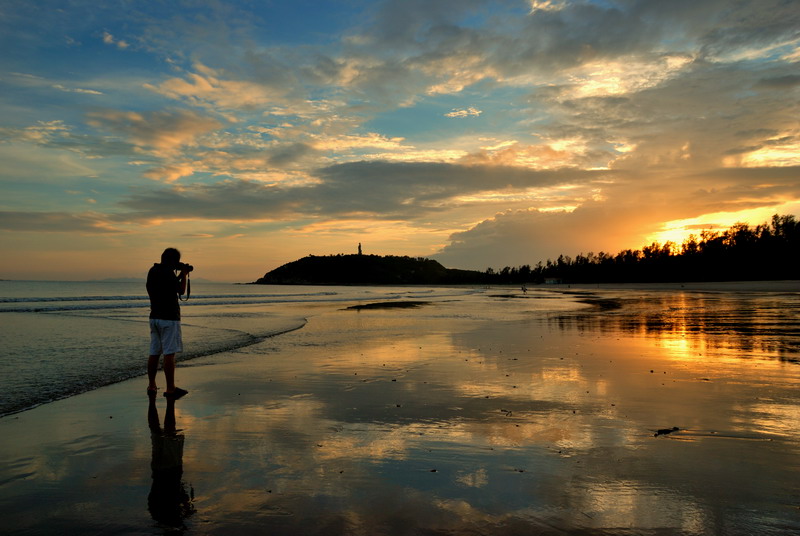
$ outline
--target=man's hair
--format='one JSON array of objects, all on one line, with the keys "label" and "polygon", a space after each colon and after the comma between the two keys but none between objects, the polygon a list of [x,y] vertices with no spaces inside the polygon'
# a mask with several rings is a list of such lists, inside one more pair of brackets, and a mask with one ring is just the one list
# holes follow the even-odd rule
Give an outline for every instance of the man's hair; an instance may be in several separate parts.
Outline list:
[{"label": "man's hair", "polygon": [[162,264],[173,265],[179,262],[181,257],[180,251],[175,248],[168,248],[163,251],[161,256],[161,260]]}]

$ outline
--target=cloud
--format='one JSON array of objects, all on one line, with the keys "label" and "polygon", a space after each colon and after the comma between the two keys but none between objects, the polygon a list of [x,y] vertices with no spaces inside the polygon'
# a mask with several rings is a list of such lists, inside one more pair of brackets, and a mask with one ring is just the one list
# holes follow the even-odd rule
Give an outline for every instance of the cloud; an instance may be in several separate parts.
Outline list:
[{"label": "cloud", "polygon": [[761,79],[758,83],[758,86],[773,89],[791,89],[799,85],[800,85],[800,75],[790,74]]},{"label": "cloud", "polygon": [[537,11],[557,11],[561,10],[565,8],[567,4],[566,0],[530,0],[530,7],[531,13],[535,13]]},{"label": "cloud", "polygon": [[61,120],[54,120],[50,121],[38,121],[37,124],[29,126],[20,131],[16,131],[16,137],[29,141],[41,142],[68,135],[71,129]]},{"label": "cloud", "polygon": [[[574,254],[581,250],[612,249],[616,243],[639,247],[646,236],[656,232],[664,221],[688,218],[718,210],[741,210],[777,203],[790,197],[800,198],[797,167],[779,167],[755,169],[730,168],[675,174],[669,170],[651,171],[645,174],[622,170],[583,170],[576,168],[536,170],[515,166],[382,162],[367,161],[333,165],[316,171],[305,181],[294,184],[275,182],[265,183],[243,180],[227,180],[212,184],[199,184],[135,193],[121,204],[129,213],[119,215],[123,220],[160,221],[167,219],[206,219],[228,221],[295,221],[310,218],[370,218],[411,221],[429,224],[440,221],[458,226],[489,210],[499,211],[504,205],[520,207],[487,219],[465,232],[454,234],[440,256],[462,266],[484,248],[499,251],[495,258],[504,262],[534,263],[545,255]],[[558,212],[552,209],[566,206],[575,210]],[[763,185],[754,191],[753,184]]]},{"label": "cloud", "polygon": [[119,233],[120,231],[112,227],[107,216],[94,213],[40,212],[8,211],[0,211],[0,229],[7,231],[44,232],[98,234]]},{"label": "cloud", "polygon": [[308,217],[347,217],[368,215],[380,219],[412,219],[426,217],[471,203],[463,198],[468,195],[499,191],[523,191],[529,188],[543,188],[569,184],[586,184],[602,177],[602,173],[570,169],[537,171],[513,167],[474,166],[434,163],[357,162],[331,166],[316,171],[312,176],[317,180],[298,186],[277,185],[240,180],[228,180],[209,185],[197,184],[134,194],[122,203],[138,219],[213,219],[234,221],[290,219]]},{"label": "cloud", "polygon": [[251,181],[231,180],[209,185],[195,184],[182,187],[162,188],[133,194],[121,202],[121,206],[132,211],[117,216],[120,221],[131,221],[160,223],[164,221],[180,220],[241,221],[270,221],[291,217],[292,203],[285,190]]},{"label": "cloud", "polygon": [[601,150],[591,150],[583,139],[578,138],[569,140],[554,140],[550,143],[545,144],[525,145],[515,141],[504,143],[494,147],[487,147],[462,157],[460,163],[472,165],[514,166],[540,170],[576,167],[593,168],[606,167],[607,163],[616,156],[611,149]]},{"label": "cloud", "polygon": [[[784,102],[782,93],[776,94],[772,88],[760,85],[758,80],[780,78],[786,67],[779,64],[712,64],[697,62],[686,66],[657,85],[618,95],[578,96],[568,87],[549,87],[533,92],[530,97],[530,107],[549,110],[551,121],[539,127],[539,136],[549,140],[575,139],[580,141],[581,165],[645,172],[674,166],[676,174],[692,169],[712,169],[720,167],[739,167],[747,157],[748,152],[769,144],[773,140],[792,135],[797,130],[793,120],[794,112],[800,113],[798,106]],[[743,101],[742,92],[747,92],[749,97]],[[770,166],[771,162],[764,160],[763,165]]]},{"label": "cloud", "polygon": [[669,54],[640,57],[634,56],[623,56],[615,60],[604,59],[596,62],[587,62],[577,67],[563,71],[567,79],[561,98],[580,98],[613,95],[623,95],[658,86],[671,78],[678,76],[681,72],[692,60],[691,56],[684,54]]},{"label": "cloud", "polygon": [[72,93],[88,95],[104,95],[103,92],[93,89],[89,89],[77,87],[73,87],[73,83],[68,83],[71,85],[65,85],[65,83],[57,83],[44,77],[26,73],[13,72],[7,73],[7,77],[4,77],[3,82],[27,88],[50,88],[58,90],[65,93]]},{"label": "cloud", "polygon": [[616,94],[643,87],[651,87],[680,69],[691,59],[716,61],[722,51],[742,51],[771,44],[782,46],[798,38],[798,14],[791,6],[778,0],[761,3],[742,3],[732,10],[728,0],[670,4],[640,0],[627,3],[623,6],[583,2],[532,2],[529,16],[486,17],[484,25],[465,24],[465,20],[485,14],[481,2],[438,2],[434,10],[428,2],[384,2],[375,13],[372,23],[350,38],[343,58],[332,63],[351,75],[342,78],[342,85],[368,92],[376,100],[390,99],[395,102],[412,102],[422,94],[456,94],[483,80],[522,86],[573,84],[573,90],[594,94]]},{"label": "cloud", "polygon": [[[99,185],[91,195],[110,222],[153,224],[173,219],[242,222],[280,221],[293,229],[334,228],[336,220],[351,222],[344,232],[358,233],[355,222],[403,222],[411,228],[432,230],[419,244],[448,243],[442,258],[484,262],[483,247],[501,264],[537,261],[536,256],[640,245],[642,237],[662,223],[800,199],[796,88],[800,14],[790,2],[712,0],[697,2],[529,0],[504,4],[473,0],[387,0],[353,11],[341,4],[322,27],[307,19],[298,31],[274,31],[272,7],[212,2],[187,12],[166,2],[123,15],[103,6],[61,9],[69,18],[19,5],[12,41],[26,44],[10,52],[15,65],[23,65],[23,52],[43,61],[30,67],[32,74],[4,74],[6,122],[2,130],[3,154],[16,155],[2,175],[15,199],[27,199],[18,177],[52,185],[69,180],[62,189],[86,192]],[[79,60],[64,77],[47,77],[54,41]],[[122,34],[137,44],[136,64],[115,65],[120,55],[109,49],[87,61],[91,44],[125,48]],[[29,208],[52,208],[69,225],[93,227],[91,218],[81,212],[72,223],[61,205],[35,205],[63,200],[55,192],[51,201],[30,201]],[[86,109],[98,94],[111,109]],[[63,47],[66,26],[72,39],[83,46]]]},{"label": "cloud", "polygon": [[446,117],[453,118],[476,117],[481,115],[482,111],[477,109],[473,107],[467,107],[469,108],[456,109],[444,115]]},{"label": "cloud", "polygon": [[[43,130],[29,131],[13,131],[9,133],[9,142],[0,143],[0,159],[3,163],[0,173],[0,185],[3,189],[3,198],[7,208],[21,209],[27,207],[42,208],[42,203],[49,207],[59,207],[63,210],[64,202],[63,194],[69,184],[96,176],[98,169],[97,161],[88,161],[80,152],[70,150],[62,151],[52,150],[70,138],[70,132],[58,129],[58,124],[45,124]],[[30,188],[38,188],[32,195]],[[48,191],[48,185],[54,189]],[[53,126],[55,130],[47,130]]]},{"label": "cloud", "polygon": [[313,144],[316,149],[331,151],[340,151],[357,148],[404,150],[411,148],[402,144],[405,138],[399,137],[393,137],[391,138],[372,132],[362,135],[346,135],[326,137],[320,136]]},{"label": "cloud", "polygon": [[170,183],[174,182],[183,177],[190,176],[195,172],[195,166],[189,163],[180,163],[178,164],[166,165],[150,169],[144,173],[145,177],[155,180],[162,180]]},{"label": "cloud", "polygon": [[[504,212],[482,222],[467,231],[455,233],[450,237],[450,244],[433,256],[445,265],[484,270],[488,267],[499,268],[506,266],[532,265],[550,259],[554,260],[562,254],[574,257],[579,253],[584,253],[604,251],[614,253],[621,249],[620,245],[653,233],[657,230],[660,221],[652,217],[652,208],[632,205],[624,206],[590,202],[572,211],[552,211],[524,210]],[[642,245],[636,241],[636,247]]]},{"label": "cloud", "polygon": [[219,121],[192,111],[182,110],[151,112],[140,112],[108,110],[89,113],[88,123],[96,128],[110,130],[126,137],[135,145],[146,152],[151,152],[157,155],[170,155],[187,146],[194,145],[199,137],[222,127]]},{"label": "cloud", "polygon": [[102,38],[104,43],[110,45],[116,46],[116,47],[121,49],[125,49],[129,47],[129,45],[126,41],[117,39],[107,31],[104,31]]},{"label": "cloud", "polygon": [[64,86],[60,84],[54,84],[52,87],[61,91],[67,92],[87,94],[96,95],[102,95],[103,93],[99,91],[95,90],[86,89],[78,88],[69,88]]},{"label": "cloud", "polygon": [[585,183],[599,177],[598,173],[572,169],[537,171],[517,167],[469,166],[455,164],[435,163],[358,162],[332,166],[321,170],[316,174],[322,182],[313,188],[320,196],[320,200],[329,199],[328,208],[343,208],[376,214],[386,214],[392,217],[413,217],[421,213],[439,212],[459,204],[458,197],[474,193],[552,186],[567,183]]},{"label": "cloud", "polygon": [[153,91],[171,98],[184,101],[191,105],[208,107],[215,109],[235,110],[236,109],[251,110],[287,102],[285,97],[289,91],[289,87],[277,84],[272,80],[262,83],[250,80],[225,79],[223,73],[201,64],[196,64],[194,69],[198,72],[188,72],[184,78],[172,78],[156,85],[146,83],[144,87]]},{"label": "cloud", "polygon": [[368,30],[361,34],[363,43],[372,47],[377,43],[383,46],[399,47],[401,51],[414,48],[420,45],[422,37],[430,36],[431,32],[448,29],[459,30],[457,24],[466,16],[472,14],[485,4],[479,0],[442,0],[434,3],[423,0],[409,0],[405,1],[389,1],[381,3],[375,11]]},{"label": "cloud", "polygon": [[[0,135],[8,141],[33,143],[43,149],[50,149],[68,151],[87,159],[95,160],[101,158],[120,156],[129,158],[133,157],[142,158],[142,151],[133,144],[121,140],[76,132],[73,126],[57,119],[56,121],[39,122],[33,125],[19,129],[6,129],[0,128]],[[55,159],[64,156],[55,151],[50,151],[47,158]],[[36,170],[39,166],[33,162],[29,165],[31,170]],[[85,166],[89,163],[85,162],[81,165]]]},{"label": "cloud", "polygon": [[[662,230],[663,222],[688,218],[719,211],[736,212],[760,207],[780,205],[785,199],[800,199],[800,167],[788,168],[779,167],[758,169],[726,168],[682,175],[668,174],[648,177],[618,176],[616,181],[605,185],[598,199],[583,199],[572,211],[513,210],[502,212],[484,220],[465,231],[454,233],[445,247],[435,257],[446,265],[484,269],[490,265],[495,268],[505,265],[516,266],[556,258],[561,254],[572,256],[582,253],[605,251],[613,254],[624,248],[638,248],[645,245],[647,238]],[[663,187],[668,181],[670,188]]]}]

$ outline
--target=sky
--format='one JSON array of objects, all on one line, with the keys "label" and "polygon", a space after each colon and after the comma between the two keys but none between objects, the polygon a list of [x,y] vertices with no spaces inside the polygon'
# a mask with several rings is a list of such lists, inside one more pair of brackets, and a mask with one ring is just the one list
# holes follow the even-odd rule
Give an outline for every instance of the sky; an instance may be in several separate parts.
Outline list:
[{"label": "sky", "polygon": [[639,248],[654,241],[681,241],[690,233],[767,222],[773,214],[800,214],[800,8],[799,0],[533,0],[269,1],[3,0],[0,13],[0,278],[62,280],[142,277],[165,247],[177,247],[195,268],[195,278],[246,283],[281,265],[309,254],[363,253],[433,258],[448,267],[481,270],[538,263],[564,255]]}]

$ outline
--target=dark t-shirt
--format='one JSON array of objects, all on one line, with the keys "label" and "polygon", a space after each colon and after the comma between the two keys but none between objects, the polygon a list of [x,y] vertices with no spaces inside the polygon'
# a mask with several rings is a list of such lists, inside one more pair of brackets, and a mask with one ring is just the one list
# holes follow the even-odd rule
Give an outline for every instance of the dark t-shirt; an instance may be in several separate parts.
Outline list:
[{"label": "dark t-shirt", "polygon": [[150,319],[175,320],[180,320],[180,310],[178,297],[180,288],[179,278],[175,275],[174,271],[160,264],[154,264],[148,273],[147,282],[146,286],[151,304]]}]

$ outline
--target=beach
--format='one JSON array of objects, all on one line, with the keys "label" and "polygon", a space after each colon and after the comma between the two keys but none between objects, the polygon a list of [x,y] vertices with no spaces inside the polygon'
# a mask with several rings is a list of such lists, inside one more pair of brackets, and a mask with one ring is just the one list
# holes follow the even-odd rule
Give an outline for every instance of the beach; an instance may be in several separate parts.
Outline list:
[{"label": "beach", "polygon": [[[188,340],[213,330],[212,343],[178,366],[176,381],[190,393],[173,404],[161,396],[147,397],[145,377],[134,376],[0,418],[0,510],[5,534],[343,534],[366,535],[445,534],[496,535],[541,534],[800,534],[800,283],[635,286],[565,286],[447,291],[422,289],[341,295],[342,299],[293,300],[201,306],[187,311]],[[246,329],[254,338],[245,340],[236,326],[266,319],[270,329]],[[131,321],[141,309],[103,313],[105,320]]]}]

